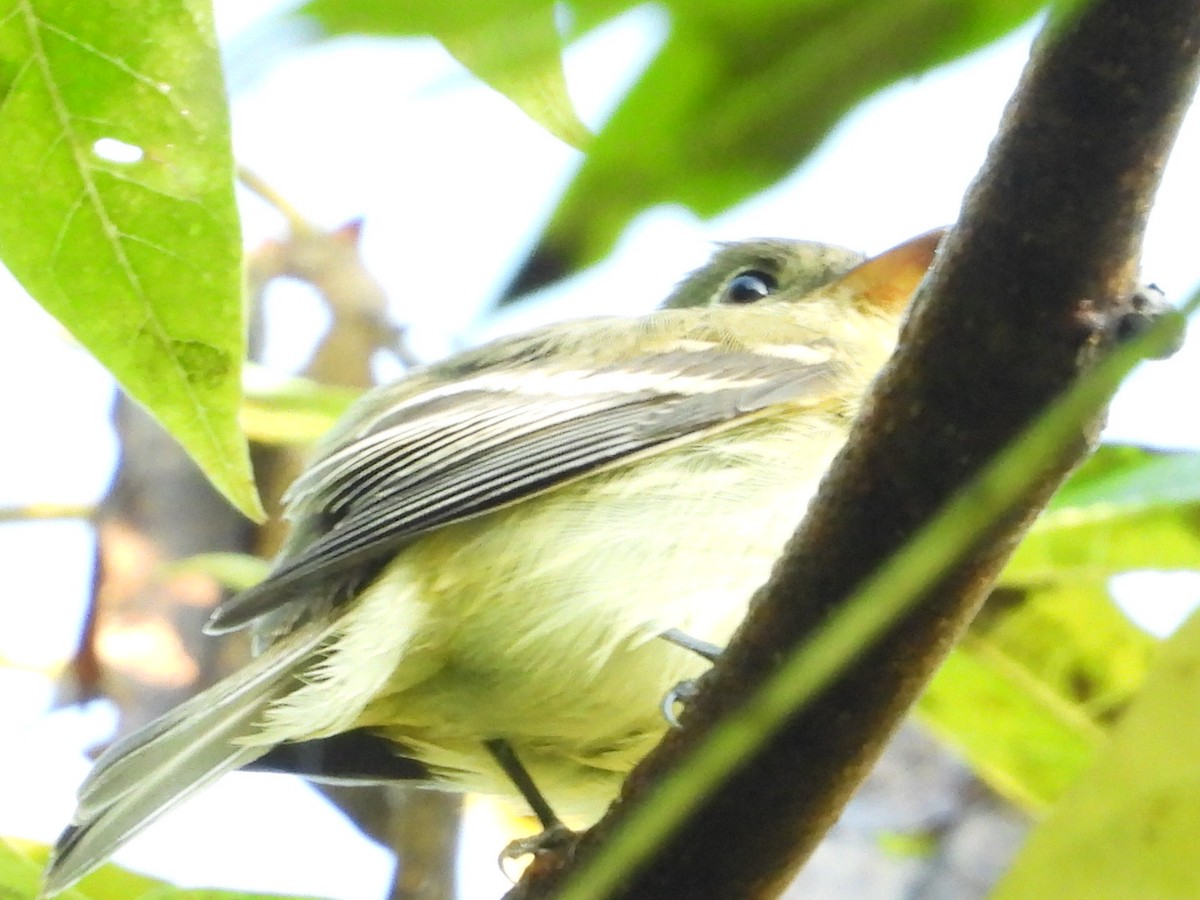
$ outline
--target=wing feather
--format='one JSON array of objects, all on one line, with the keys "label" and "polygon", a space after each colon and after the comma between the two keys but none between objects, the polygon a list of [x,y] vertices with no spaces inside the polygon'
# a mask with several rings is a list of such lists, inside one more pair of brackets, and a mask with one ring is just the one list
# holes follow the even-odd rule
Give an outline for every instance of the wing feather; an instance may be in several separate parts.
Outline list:
[{"label": "wing feather", "polygon": [[531,365],[516,379],[508,368],[482,369],[468,378],[407,396],[328,450],[300,477],[290,493],[289,515],[297,519],[298,542],[287,549],[266,581],[223,604],[210,622],[209,631],[228,631],[288,605],[325,603],[352,593],[364,563],[382,563],[415,536],[450,523],[485,513],[619,463],[667,443],[696,438],[782,403],[816,404],[828,399],[832,390],[834,365],[711,346],[643,357],[587,373]]}]

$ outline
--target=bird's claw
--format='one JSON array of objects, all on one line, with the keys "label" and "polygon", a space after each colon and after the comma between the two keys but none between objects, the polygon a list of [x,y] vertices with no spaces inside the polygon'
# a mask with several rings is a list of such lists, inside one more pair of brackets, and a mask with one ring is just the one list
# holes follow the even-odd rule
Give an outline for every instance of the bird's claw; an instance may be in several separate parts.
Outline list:
[{"label": "bird's claw", "polygon": [[534,835],[514,840],[507,844],[498,856],[498,864],[501,872],[515,884],[517,879],[510,874],[506,864],[531,854],[534,858],[532,865],[537,865],[558,867],[570,859],[573,854],[577,833],[559,822]]},{"label": "bird's claw", "polygon": [[681,682],[667,692],[662,701],[661,710],[663,716],[671,728],[677,729],[681,727],[680,723],[675,711],[676,705],[685,705],[695,697],[700,689],[697,681],[689,679]]}]

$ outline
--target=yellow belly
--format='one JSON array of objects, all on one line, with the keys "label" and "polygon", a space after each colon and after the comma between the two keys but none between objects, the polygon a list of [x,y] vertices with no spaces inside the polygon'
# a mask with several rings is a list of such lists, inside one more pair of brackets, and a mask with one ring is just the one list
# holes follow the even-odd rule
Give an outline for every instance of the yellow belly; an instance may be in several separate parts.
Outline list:
[{"label": "yellow belly", "polygon": [[841,442],[833,422],[773,427],[775,439],[764,443],[757,428],[739,428],[708,442],[599,474],[505,509],[443,528],[416,541],[355,601],[343,618],[342,636],[307,684],[270,713],[262,740],[315,736],[363,725],[374,727],[459,787],[493,793],[513,792],[481,745],[484,738],[506,738],[560,815],[591,819],[600,814],[629,768],[658,741],[665,727],[661,700],[680,681],[701,674],[706,662],[656,637],[671,627],[719,645],[726,643],[801,517],[818,479]]}]

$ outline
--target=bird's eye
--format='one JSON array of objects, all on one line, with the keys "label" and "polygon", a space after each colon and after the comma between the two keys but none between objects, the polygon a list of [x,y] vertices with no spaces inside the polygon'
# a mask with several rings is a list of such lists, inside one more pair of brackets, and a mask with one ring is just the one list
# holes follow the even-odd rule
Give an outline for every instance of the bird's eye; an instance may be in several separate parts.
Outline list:
[{"label": "bird's eye", "polygon": [[756,270],[749,270],[738,274],[727,285],[721,299],[724,303],[746,304],[755,302],[767,296],[778,287],[777,280],[771,274]]}]

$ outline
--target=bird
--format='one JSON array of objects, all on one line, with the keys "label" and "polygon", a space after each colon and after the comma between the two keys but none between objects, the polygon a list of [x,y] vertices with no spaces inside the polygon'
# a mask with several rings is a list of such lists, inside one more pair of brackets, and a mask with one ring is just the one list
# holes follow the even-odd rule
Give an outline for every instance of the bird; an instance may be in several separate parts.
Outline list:
[{"label": "bird", "polygon": [[561,322],[497,340],[414,370],[362,397],[321,442],[284,499],[291,531],[265,580],[219,605],[206,628],[214,634],[250,628],[256,655],[245,667],[105,750],[78,791],[78,808],[53,850],[43,881],[43,897],[65,890],[174,805],[228,771],[248,766],[289,770],[345,782],[404,780],[527,801],[544,825],[592,822],[615,796],[624,776],[668,729],[662,699],[709,665],[699,648],[724,646],[800,520],[875,376],[896,346],[902,316],[943,235],[939,229],[871,258],[825,244],[774,238],[725,243],[651,314]]}]

